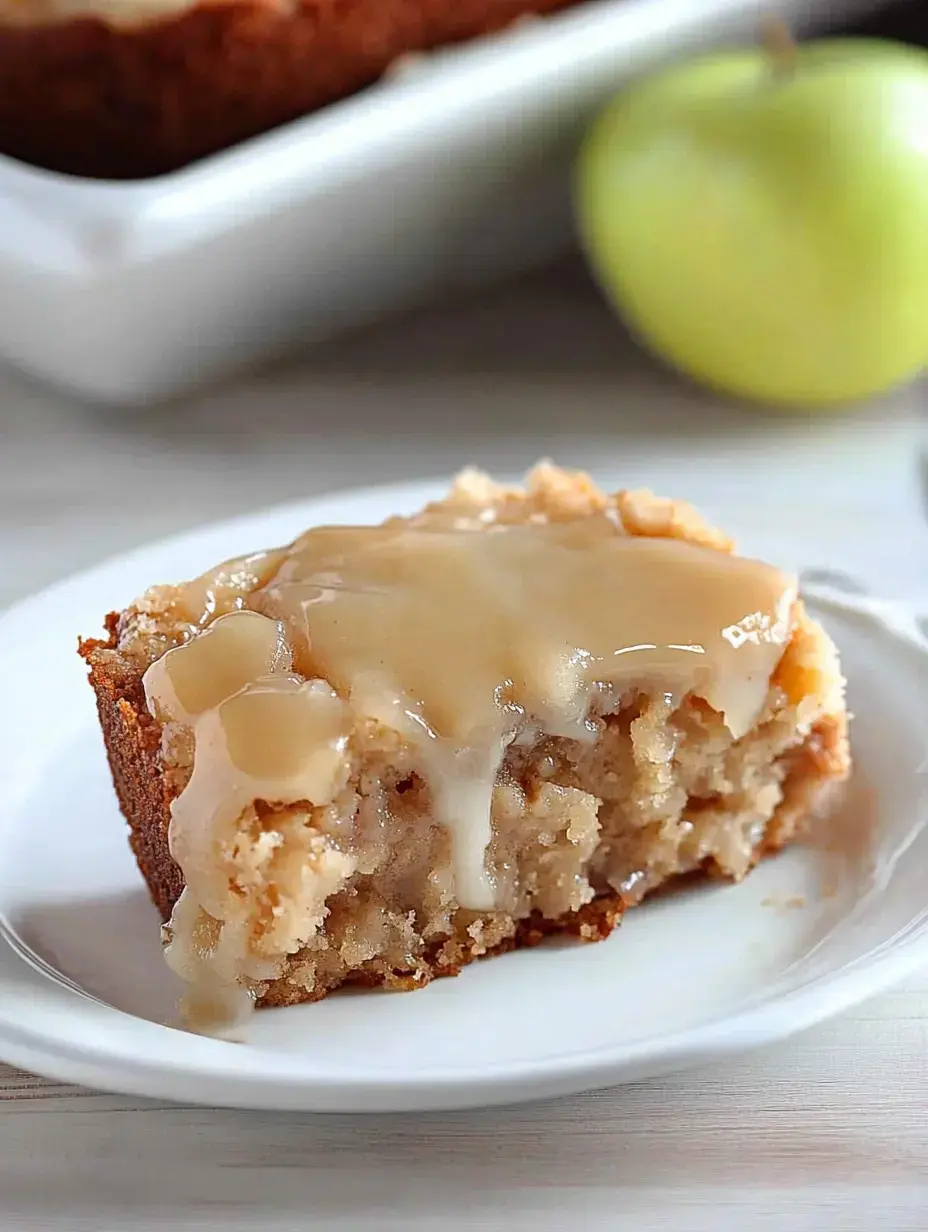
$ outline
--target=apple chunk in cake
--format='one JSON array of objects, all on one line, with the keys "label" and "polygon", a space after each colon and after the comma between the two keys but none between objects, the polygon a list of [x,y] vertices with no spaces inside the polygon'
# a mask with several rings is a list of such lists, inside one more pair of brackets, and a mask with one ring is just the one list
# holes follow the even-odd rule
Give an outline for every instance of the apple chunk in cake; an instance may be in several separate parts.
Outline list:
[{"label": "apple chunk in cake", "polygon": [[639,491],[604,495],[585,477],[542,465],[516,490],[468,471],[439,504],[379,526],[312,529],[288,547],[232,561],[187,585],[154,588],[109,624],[109,641],[83,643],[117,790],[142,872],[164,917],[167,961],[188,982],[190,1012],[236,997],[270,1006],[316,999],[348,981],[415,988],[478,957],[564,930],[592,940],[606,935],[626,908],[672,877],[700,870],[738,880],[761,855],[786,843],[849,767],[842,679],[833,643],[805,611],[793,579],[770,566],[738,557],[727,539],[686,506]]}]

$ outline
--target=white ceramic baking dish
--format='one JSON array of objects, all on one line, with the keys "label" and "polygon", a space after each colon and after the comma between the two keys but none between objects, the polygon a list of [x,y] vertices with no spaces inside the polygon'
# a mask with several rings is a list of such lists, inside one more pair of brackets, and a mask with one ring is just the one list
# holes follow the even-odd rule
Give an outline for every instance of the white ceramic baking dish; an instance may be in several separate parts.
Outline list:
[{"label": "white ceramic baking dish", "polygon": [[[170,175],[133,183],[91,181],[43,172],[0,156],[0,355],[25,370],[93,400],[129,405],[164,398],[385,311],[530,267],[558,253],[571,239],[566,170],[583,125],[595,106],[628,76],[675,54],[754,33],[771,0],[593,0],[553,18],[519,25],[501,36],[436,54],[344,102]],[[779,0],[776,9],[799,28],[879,6],[877,0]]]}]

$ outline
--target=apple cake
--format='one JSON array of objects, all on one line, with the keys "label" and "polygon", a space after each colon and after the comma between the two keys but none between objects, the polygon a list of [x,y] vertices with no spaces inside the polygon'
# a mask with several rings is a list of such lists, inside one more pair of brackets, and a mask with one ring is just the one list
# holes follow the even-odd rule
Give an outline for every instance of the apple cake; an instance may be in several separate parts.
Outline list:
[{"label": "apple cake", "polygon": [[348,982],[412,990],[479,958],[565,932],[592,942],[608,935],[626,909],[669,880],[699,871],[735,881],[794,836],[850,770],[843,682],[835,646],[804,608],[795,579],[770,566],[735,555],[732,543],[688,506],[634,490],[605,495],[586,477],[542,464],[516,489],[466,471],[442,501],[375,527],[340,526],[311,529],[286,548],[241,557],[183,585],[156,586],[107,623],[108,639],[82,642],[117,793],[139,865],[163,919],[166,960],[187,983],[186,1011],[195,1020],[318,999]]},{"label": "apple cake", "polygon": [[0,152],[46,168],[75,175],[108,178],[137,178],[163,174],[304,115],[372,84],[402,57],[489,34],[527,16],[548,14],[579,0],[0,0]]}]

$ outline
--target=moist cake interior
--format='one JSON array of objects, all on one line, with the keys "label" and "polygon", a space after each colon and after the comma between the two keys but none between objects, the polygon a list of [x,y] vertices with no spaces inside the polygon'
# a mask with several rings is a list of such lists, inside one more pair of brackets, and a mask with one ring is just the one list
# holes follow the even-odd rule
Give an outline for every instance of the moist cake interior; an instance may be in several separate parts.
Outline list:
[{"label": "moist cake interior", "polygon": [[240,558],[186,585],[155,587],[111,623],[109,641],[84,643],[115,782],[143,873],[166,920],[167,961],[188,982],[187,1015],[204,1028],[249,1008],[318,999],[347,981],[415,989],[482,956],[565,931],[591,941],[607,935],[624,910],[670,879],[698,870],[735,880],[794,835],[849,768],[843,683],[834,646],[797,597],[795,578],[734,555],[731,542],[687,506],[640,492],[601,493],[586,477],[543,465],[516,489],[467,471],[442,503],[379,528],[328,528],[309,532],[287,548]]}]

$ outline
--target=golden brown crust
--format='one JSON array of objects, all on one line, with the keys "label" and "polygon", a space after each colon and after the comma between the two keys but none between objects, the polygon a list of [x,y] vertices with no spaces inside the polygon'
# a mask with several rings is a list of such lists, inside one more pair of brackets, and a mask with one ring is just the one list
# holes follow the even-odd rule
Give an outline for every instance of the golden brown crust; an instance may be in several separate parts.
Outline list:
[{"label": "golden brown crust", "polygon": [[[435,979],[457,976],[467,966],[479,959],[538,946],[550,936],[570,936],[581,942],[592,943],[606,939],[621,921],[627,905],[618,893],[603,894],[578,910],[555,919],[548,919],[536,912],[526,919],[518,922],[514,934],[487,948],[478,947],[463,929],[450,940],[436,943],[414,972],[396,971],[385,977],[382,972],[359,969],[350,973],[344,984],[359,987],[384,987],[392,991],[412,991],[422,988]],[[325,988],[309,993],[303,984],[291,982],[285,977],[272,983],[258,1003],[263,1008],[282,1007],[325,999],[331,989]]]},{"label": "golden brown crust", "polygon": [[399,56],[479,37],[530,13],[543,14],[575,4],[579,0],[356,0],[348,5],[331,0],[300,0],[292,6],[259,0],[218,0],[134,26],[111,26],[93,17],[41,24],[0,24],[0,152],[59,172],[104,178],[139,178],[165,173],[306,114],[375,82]]},{"label": "golden brown crust", "polygon": [[78,651],[90,668],[90,681],[96,696],[98,713],[114,785],[122,812],[130,827],[130,843],[153,900],[163,919],[167,920],[183,888],[183,875],[171,857],[168,845],[170,802],[162,773],[161,756],[161,726],[147,713],[140,674],[111,654],[104,656],[99,651],[113,650],[117,643],[117,614],[111,614],[106,620],[109,641],[81,641]]}]

